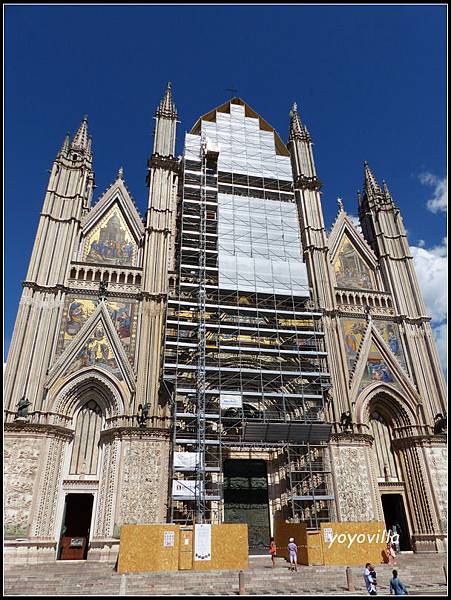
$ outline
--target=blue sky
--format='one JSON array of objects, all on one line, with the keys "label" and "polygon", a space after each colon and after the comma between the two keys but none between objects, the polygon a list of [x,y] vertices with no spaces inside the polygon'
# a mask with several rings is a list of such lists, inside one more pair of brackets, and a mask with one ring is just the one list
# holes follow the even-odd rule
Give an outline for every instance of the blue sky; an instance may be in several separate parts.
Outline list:
[{"label": "blue sky", "polygon": [[120,164],[124,167],[126,182],[143,216],[147,202],[146,161],[152,150],[153,115],[168,80],[172,82],[179,118],[177,152],[182,152],[183,133],[190,129],[199,116],[236,94],[231,87],[287,140],[290,106],[295,100],[313,138],[318,177],[323,181],[323,206],[326,225],[329,229],[337,212],[336,196],[342,196],[347,212],[357,215],[356,192],[362,187],[363,161],[367,159],[378,180],[386,179],[404,218],[420,279],[444,361],[447,301],[445,280],[447,219],[446,188],[446,6],[269,6],[138,6],[100,5],[56,6],[18,5],[5,8],[5,138],[4,255],[5,289],[5,358],[9,346],[20,296],[32,249],[51,164],[68,130],[73,134],[85,113],[89,114],[89,127],[92,135],[97,189],[94,201],[114,179]]}]

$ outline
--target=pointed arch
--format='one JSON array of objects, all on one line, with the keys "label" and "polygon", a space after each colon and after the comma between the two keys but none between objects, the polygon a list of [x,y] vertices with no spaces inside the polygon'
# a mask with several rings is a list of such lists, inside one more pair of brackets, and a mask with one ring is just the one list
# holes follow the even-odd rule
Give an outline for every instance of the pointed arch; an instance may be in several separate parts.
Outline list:
[{"label": "pointed arch", "polygon": [[108,374],[96,368],[90,368],[71,376],[49,390],[49,396],[54,399],[49,402],[49,411],[55,413],[60,417],[72,418],[86,401],[87,396],[92,396],[99,406],[105,419],[116,417],[125,413],[125,404],[123,391],[115,380]]},{"label": "pointed arch", "polygon": [[414,398],[409,394],[403,392],[386,383],[373,383],[362,391],[357,398],[354,409],[357,423],[361,425],[369,425],[371,413],[377,408],[383,415],[385,419],[393,428],[404,427],[415,427],[419,422],[421,410],[421,404],[419,398]]}]

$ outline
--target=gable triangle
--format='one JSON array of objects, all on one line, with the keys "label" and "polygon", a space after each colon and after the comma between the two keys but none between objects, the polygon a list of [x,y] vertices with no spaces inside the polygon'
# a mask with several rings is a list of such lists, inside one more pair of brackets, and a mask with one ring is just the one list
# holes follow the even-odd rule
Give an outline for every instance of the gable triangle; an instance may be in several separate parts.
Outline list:
[{"label": "gable triangle", "polygon": [[351,386],[353,395],[357,396],[364,389],[370,385],[380,383],[387,384],[392,386],[400,391],[406,391],[416,396],[417,393],[397,360],[386,344],[380,332],[378,331],[373,322],[367,332],[364,340],[361,345],[361,349],[354,370],[353,378]]},{"label": "gable triangle", "polygon": [[98,368],[114,376],[120,381],[126,381],[130,389],[134,389],[134,374],[124,349],[104,301],[101,301],[95,310],[72,341],[66,348],[50,370],[47,381],[47,385],[51,386],[57,378],[64,378],[69,375],[90,368]]}]

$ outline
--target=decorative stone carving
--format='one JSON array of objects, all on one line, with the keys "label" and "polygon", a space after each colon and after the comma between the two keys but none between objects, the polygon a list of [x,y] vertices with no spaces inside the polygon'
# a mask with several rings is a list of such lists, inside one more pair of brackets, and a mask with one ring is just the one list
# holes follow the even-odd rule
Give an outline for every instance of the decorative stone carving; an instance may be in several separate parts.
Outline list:
[{"label": "decorative stone carving", "polygon": [[4,515],[5,537],[22,537],[28,535],[31,513],[33,493],[43,440],[39,439],[21,439],[6,437],[4,451],[4,489],[5,495],[4,499],[5,509]]},{"label": "decorative stone carving", "polygon": [[425,449],[426,460],[428,465],[436,502],[438,506],[439,521],[442,532],[446,533],[447,529],[447,518],[448,502],[447,498],[448,488],[447,451],[447,447],[430,447]]},{"label": "decorative stone carving", "polygon": [[377,514],[367,490],[372,484],[373,474],[369,472],[367,457],[366,453],[367,449],[363,447],[336,446],[332,446],[332,453],[335,466],[335,481],[338,493],[340,504],[340,520],[345,521],[370,521],[378,519]]},{"label": "decorative stone carving", "polygon": [[166,517],[167,488],[169,453],[169,440],[148,439],[140,441],[135,439],[124,441],[122,459],[122,475],[120,505],[118,513],[118,524],[135,523],[153,523],[164,522]]},{"label": "decorative stone carving", "polygon": [[48,448],[46,454],[46,460],[45,469],[41,479],[41,487],[37,495],[40,500],[37,512],[34,520],[33,535],[37,537],[49,538],[54,536],[54,531],[57,501],[58,501],[58,494],[62,478],[65,442],[62,438],[56,437],[48,440]]}]

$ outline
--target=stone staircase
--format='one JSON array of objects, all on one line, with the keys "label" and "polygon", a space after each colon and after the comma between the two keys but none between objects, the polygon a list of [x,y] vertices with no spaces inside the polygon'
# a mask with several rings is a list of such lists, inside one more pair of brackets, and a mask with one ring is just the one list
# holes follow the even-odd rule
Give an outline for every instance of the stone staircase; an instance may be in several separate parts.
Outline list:
[{"label": "stone staircase", "polygon": [[[239,595],[238,571],[226,571],[159,573],[117,574],[112,563],[82,561],[59,561],[44,564],[21,566],[4,566],[4,595],[45,595],[49,596],[64,595],[144,596],[155,595]],[[278,558],[273,569],[269,557],[250,557],[248,570],[244,572],[245,595],[351,595],[348,591],[345,567],[298,566],[298,572],[290,573],[284,559]],[[446,560],[445,555],[402,555],[397,558],[399,575],[411,595],[437,594],[446,596],[447,590],[443,565]],[[376,565],[379,595],[388,594],[388,584],[393,568],[386,565]],[[362,577],[363,567],[352,567],[355,590],[352,595],[367,595]]]}]

